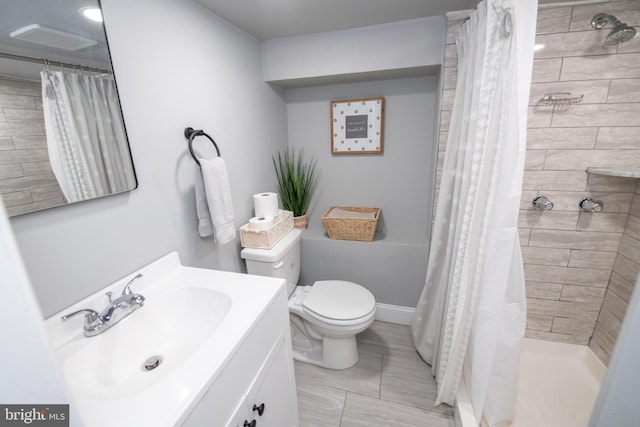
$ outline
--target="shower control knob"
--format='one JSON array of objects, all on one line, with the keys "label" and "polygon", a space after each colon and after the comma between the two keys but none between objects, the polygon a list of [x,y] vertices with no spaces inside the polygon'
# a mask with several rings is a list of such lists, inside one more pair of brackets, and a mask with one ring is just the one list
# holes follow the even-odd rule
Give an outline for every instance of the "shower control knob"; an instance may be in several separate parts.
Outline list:
[{"label": "shower control knob", "polygon": [[546,196],[539,196],[535,198],[534,198],[532,202],[532,204],[536,209],[545,210],[549,210],[553,209],[554,205]]},{"label": "shower control knob", "polygon": [[594,213],[601,212],[603,208],[603,202],[598,200],[595,200],[591,198],[585,198],[584,200],[583,198],[579,204],[580,208],[585,211]]},{"label": "shower control knob", "polygon": [[256,427],[257,423],[255,419],[254,419],[250,422],[246,420],[245,421],[243,425],[245,427]]}]

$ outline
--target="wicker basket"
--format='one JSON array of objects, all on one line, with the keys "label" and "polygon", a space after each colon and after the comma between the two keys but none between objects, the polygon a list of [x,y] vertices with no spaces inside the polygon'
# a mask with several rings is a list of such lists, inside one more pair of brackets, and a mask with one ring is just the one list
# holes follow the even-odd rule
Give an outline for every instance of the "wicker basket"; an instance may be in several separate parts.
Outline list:
[{"label": "wicker basket", "polygon": [[274,218],[274,224],[269,229],[263,230],[253,230],[248,223],[240,227],[241,246],[243,247],[263,249],[270,249],[294,227],[292,211],[282,211],[278,216]]},{"label": "wicker basket", "polygon": [[[373,241],[381,209],[373,207],[332,206],[322,215],[322,222],[330,238],[340,240]],[[331,215],[332,210],[341,210],[353,213],[347,216]],[[358,214],[374,214],[373,218],[368,217],[364,218],[357,217]]]}]

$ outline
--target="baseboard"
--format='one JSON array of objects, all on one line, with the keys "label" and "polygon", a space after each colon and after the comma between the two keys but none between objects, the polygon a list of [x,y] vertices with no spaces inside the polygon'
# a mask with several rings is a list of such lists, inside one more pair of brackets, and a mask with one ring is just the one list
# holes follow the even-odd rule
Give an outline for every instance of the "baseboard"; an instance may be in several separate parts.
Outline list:
[{"label": "baseboard", "polygon": [[402,325],[410,325],[415,309],[411,307],[399,306],[380,303],[376,303],[376,309],[375,320]]}]

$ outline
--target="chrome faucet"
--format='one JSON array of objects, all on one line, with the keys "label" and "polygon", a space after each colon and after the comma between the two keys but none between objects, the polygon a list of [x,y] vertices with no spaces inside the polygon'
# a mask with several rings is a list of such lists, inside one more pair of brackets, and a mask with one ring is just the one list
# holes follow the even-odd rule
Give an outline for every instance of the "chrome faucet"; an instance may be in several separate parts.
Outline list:
[{"label": "chrome faucet", "polygon": [[92,309],[82,309],[63,316],[60,318],[64,321],[81,314],[85,314],[85,321],[83,329],[85,336],[89,337],[97,335],[105,331],[136,310],[144,305],[145,298],[141,295],[132,292],[131,287],[132,283],[143,276],[140,272],[126,284],[122,292],[121,296],[112,301],[109,294],[109,305],[100,313]]}]

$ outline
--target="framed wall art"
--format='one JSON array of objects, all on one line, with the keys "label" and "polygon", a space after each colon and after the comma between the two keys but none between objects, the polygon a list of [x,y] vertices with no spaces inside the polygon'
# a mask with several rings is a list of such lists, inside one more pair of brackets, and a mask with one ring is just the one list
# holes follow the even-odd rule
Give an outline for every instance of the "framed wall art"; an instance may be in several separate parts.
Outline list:
[{"label": "framed wall art", "polygon": [[331,117],[331,154],[383,154],[384,110],[384,97],[373,97],[371,98],[364,98],[340,100],[333,100],[330,105]]}]

